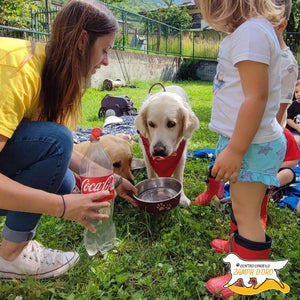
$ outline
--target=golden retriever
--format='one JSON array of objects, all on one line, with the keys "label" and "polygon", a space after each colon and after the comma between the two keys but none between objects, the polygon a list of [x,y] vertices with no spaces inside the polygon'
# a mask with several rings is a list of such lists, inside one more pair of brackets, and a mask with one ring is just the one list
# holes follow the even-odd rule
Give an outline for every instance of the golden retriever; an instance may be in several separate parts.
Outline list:
[{"label": "golden retriever", "polygon": [[[149,94],[144,101],[135,120],[135,125],[140,135],[140,140],[142,147],[148,178],[153,178],[157,176],[162,177],[168,177],[173,176],[183,184],[183,179],[188,141],[192,134],[199,126],[199,120],[191,109],[186,92],[180,86],[167,86],[162,90],[154,94]],[[180,205],[186,206],[192,202],[186,196],[183,190],[180,201]]]},{"label": "golden retriever", "polygon": [[[114,172],[119,175],[128,180],[132,183],[134,183],[134,178],[131,169],[131,165],[133,157],[132,145],[127,135],[113,136],[115,135],[105,135],[100,137],[100,143],[103,148],[109,156],[113,164]],[[77,144],[74,144],[74,149],[78,151],[83,154],[85,154],[89,145],[89,141]]]}]

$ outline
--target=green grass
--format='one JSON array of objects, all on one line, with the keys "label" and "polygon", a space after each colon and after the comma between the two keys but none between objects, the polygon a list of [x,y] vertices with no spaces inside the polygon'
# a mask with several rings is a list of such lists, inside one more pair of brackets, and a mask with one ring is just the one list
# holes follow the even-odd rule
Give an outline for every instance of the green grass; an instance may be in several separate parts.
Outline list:
[{"label": "green grass", "polygon": [[[36,239],[47,247],[66,250],[77,250],[80,254],[80,262],[66,274],[56,279],[38,281],[33,279],[5,281],[0,281],[0,299],[28,299],[80,299],[84,300],[91,299],[161,299],[212,299],[205,290],[205,283],[211,277],[225,274],[228,270],[221,260],[224,255],[215,253],[208,245],[213,238],[228,238],[229,224],[229,214],[226,214],[224,221],[221,213],[211,206],[201,207],[193,204],[188,208],[177,207],[164,215],[151,215],[139,210],[120,198],[116,198],[114,217],[120,242],[118,247],[104,256],[98,255],[89,259],[83,245],[83,228],[78,224],[48,216],[43,216],[38,227]],[[269,221],[267,232],[273,240],[271,259],[289,259],[289,265],[279,274],[282,281],[290,286],[291,290],[286,296],[280,292],[273,290],[251,297],[251,299],[298,299],[300,287],[299,238],[299,219],[294,211],[287,208],[280,208],[272,202],[269,205]],[[189,151],[201,148],[215,148],[217,135],[208,129],[212,95],[212,83],[198,82],[180,82],[176,84],[185,88],[190,98],[191,105],[200,120],[200,128],[193,135],[189,144]],[[150,87],[153,82],[134,82],[137,88],[119,88],[109,92],[98,89],[89,89],[83,98],[83,109],[84,119],[79,123],[83,127],[103,126],[103,119],[99,120],[97,114],[103,97],[108,93],[115,95],[128,95],[134,102],[134,106],[139,108]],[[192,200],[206,188],[205,179],[209,161],[188,157],[185,172],[184,185],[186,195]],[[144,171],[134,173],[137,182],[147,176]],[[134,147],[135,157],[143,157],[137,143]]]}]

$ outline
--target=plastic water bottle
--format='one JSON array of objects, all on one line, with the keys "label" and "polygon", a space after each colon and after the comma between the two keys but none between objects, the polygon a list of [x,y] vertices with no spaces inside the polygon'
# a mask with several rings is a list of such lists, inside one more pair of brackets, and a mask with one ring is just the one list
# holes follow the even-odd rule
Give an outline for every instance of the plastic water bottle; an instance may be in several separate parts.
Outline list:
[{"label": "plastic water bottle", "polygon": [[116,230],[113,218],[114,198],[115,198],[113,166],[109,157],[100,145],[100,137],[102,133],[100,128],[94,128],[91,133],[90,144],[86,153],[82,160],[80,168],[81,192],[84,193],[91,193],[103,190],[110,190],[110,195],[98,201],[110,201],[110,207],[101,209],[100,208],[99,213],[108,214],[110,218],[98,221],[94,220],[91,220],[97,231],[95,234],[86,229],[84,233],[84,244],[89,256],[94,256],[99,252],[103,255],[115,246],[117,240],[116,235]]}]

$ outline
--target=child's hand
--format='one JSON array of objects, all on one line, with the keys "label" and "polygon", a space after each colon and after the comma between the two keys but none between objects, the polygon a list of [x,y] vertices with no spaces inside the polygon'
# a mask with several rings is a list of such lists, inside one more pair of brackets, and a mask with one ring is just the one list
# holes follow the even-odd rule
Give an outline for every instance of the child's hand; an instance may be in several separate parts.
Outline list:
[{"label": "child's hand", "polygon": [[214,165],[212,169],[212,175],[217,181],[222,180],[226,183],[229,179],[233,184],[237,181],[238,175],[242,164],[243,156],[244,155],[236,153],[233,151],[231,151],[227,146],[218,156],[215,161]]}]

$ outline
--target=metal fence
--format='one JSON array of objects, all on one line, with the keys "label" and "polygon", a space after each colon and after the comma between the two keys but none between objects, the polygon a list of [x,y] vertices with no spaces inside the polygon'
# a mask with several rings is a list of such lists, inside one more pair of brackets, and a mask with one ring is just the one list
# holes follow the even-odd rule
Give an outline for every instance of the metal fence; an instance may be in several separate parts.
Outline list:
[{"label": "metal fence", "polygon": [[34,30],[23,28],[19,28],[6,26],[0,25],[0,36],[7,37],[12,37],[17,38],[30,40],[47,41],[48,39],[49,33],[45,32],[41,32]]},{"label": "metal fence", "polygon": [[[112,5],[108,5],[119,22],[120,29],[120,33],[115,42],[115,48],[127,51],[170,56],[179,56],[185,58],[209,60],[216,60],[218,54],[220,42],[224,38],[225,34],[212,30],[207,31],[193,30],[182,30],[131,12],[119,8]],[[32,22],[31,29],[21,29],[3,26],[0,26],[0,36],[12,36],[27,39],[47,40],[50,30],[52,22],[57,14],[57,10],[41,11],[32,13]],[[285,34],[285,40],[293,52],[300,66],[300,32],[290,32]]]},{"label": "metal fence", "polygon": [[211,30],[210,31],[190,30],[182,30],[137,14],[129,12],[114,6],[110,6],[110,8],[119,21],[120,29],[120,34],[115,43],[115,47],[121,50],[143,52],[149,54],[167,55],[194,58],[198,58],[216,60],[220,42],[224,36],[222,33]]},{"label": "metal fence", "polygon": [[31,27],[33,30],[50,33],[50,31],[51,25],[54,20],[59,9],[57,7],[57,9],[33,12],[32,11],[31,18]]}]

